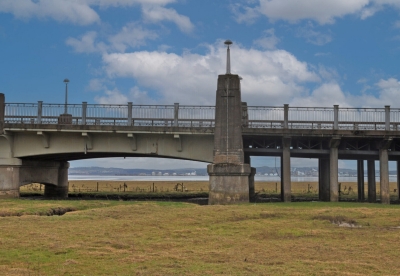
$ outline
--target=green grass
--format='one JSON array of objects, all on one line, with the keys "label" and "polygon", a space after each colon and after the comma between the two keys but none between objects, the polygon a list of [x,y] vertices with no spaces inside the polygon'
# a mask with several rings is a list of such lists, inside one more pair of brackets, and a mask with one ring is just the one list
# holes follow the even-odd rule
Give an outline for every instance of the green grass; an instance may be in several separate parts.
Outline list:
[{"label": "green grass", "polygon": [[[201,206],[185,203],[163,202],[142,202],[79,200],[55,200],[0,200],[0,211],[19,215],[0,217],[0,275],[339,275],[400,275],[400,252],[397,248],[400,231],[400,206],[360,203],[327,203],[315,202],[248,204],[225,206]],[[69,208],[75,210],[62,216],[46,216],[46,211],[55,208]],[[338,218],[343,221],[350,221],[361,227],[353,228],[340,227],[331,221]]]}]

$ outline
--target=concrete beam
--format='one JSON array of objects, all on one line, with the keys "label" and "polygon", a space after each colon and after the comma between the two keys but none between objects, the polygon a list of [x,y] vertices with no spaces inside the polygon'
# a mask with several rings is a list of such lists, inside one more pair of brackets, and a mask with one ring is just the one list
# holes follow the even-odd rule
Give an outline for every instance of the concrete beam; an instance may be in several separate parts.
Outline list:
[{"label": "concrete beam", "polygon": [[127,137],[130,138],[131,142],[131,147],[132,151],[137,151],[137,141],[136,137],[133,133],[129,133],[128,132]]},{"label": "concrete beam", "polygon": [[49,148],[50,146],[50,136],[49,134],[42,131],[38,131],[37,134],[38,135],[42,137],[42,143],[44,148]]},{"label": "concrete beam", "polygon": [[182,143],[181,136],[179,134],[175,134],[174,136],[174,140],[175,138],[177,142],[176,143],[176,149],[178,152],[182,152]]},{"label": "concrete beam", "polygon": [[84,148],[86,153],[86,150],[92,150],[93,148],[93,141],[92,137],[89,133],[85,132],[82,132],[82,136],[84,137]]}]

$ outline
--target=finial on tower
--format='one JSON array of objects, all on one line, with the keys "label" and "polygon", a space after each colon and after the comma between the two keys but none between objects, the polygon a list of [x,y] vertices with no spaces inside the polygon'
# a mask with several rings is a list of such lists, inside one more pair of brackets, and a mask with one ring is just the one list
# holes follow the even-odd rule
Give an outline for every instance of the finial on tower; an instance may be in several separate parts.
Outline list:
[{"label": "finial on tower", "polygon": [[232,42],[231,40],[227,40],[223,43],[228,46],[227,51],[227,57],[226,70],[226,74],[231,74],[230,56],[230,50],[229,46],[233,43]]}]

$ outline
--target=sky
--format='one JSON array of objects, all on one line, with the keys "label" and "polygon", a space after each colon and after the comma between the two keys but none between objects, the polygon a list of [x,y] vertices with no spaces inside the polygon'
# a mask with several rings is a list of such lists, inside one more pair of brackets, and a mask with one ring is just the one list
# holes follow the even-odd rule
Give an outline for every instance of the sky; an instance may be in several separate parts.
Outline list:
[{"label": "sky", "polygon": [[[400,48],[400,0],[182,0],[0,0],[0,92],[5,94],[7,103],[25,102],[64,103],[65,89],[64,79],[69,78],[68,103],[87,103],[140,104],[167,104],[214,105],[217,75],[225,73],[226,48],[223,43],[226,39],[232,40],[231,53],[231,72],[242,77],[242,99],[250,105],[279,106],[286,104],[298,106],[332,107],[335,103],[342,107],[400,107],[400,76],[399,72]],[[204,163],[164,159],[116,158],[79,161],[72,162],[71,166],[95,166],[137,168],[156,166],[160,168],[187,167],[205,167]],[[252,165],[273,165],[274,159],[253,158]],[[292,166],[304,164],[304,160],[292,159]],[[316,159],[307,163],[316,167]],[[347,166],[342,160],[339,166]]]}]

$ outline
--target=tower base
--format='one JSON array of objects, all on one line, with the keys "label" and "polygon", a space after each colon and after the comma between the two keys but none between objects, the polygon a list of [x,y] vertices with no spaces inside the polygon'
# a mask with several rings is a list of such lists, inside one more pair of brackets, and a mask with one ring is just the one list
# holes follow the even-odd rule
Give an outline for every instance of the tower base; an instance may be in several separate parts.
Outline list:
[{"label": "tower base", "polygon": [[255,173],[255,169],[252,170],[249,164],[241,164],[220,163],[216,164],[209,164],[207,167],[208,173],[210,177],[209,184],[209,198],[208,205],[220,205],[244,203],[248,203],[253,195],[250,195],[251,188],[250,185]]}]

